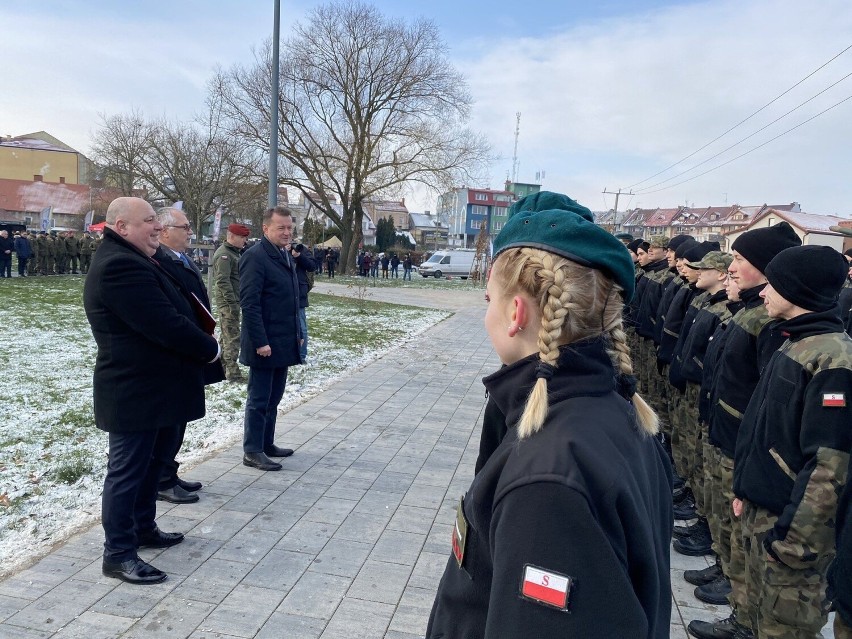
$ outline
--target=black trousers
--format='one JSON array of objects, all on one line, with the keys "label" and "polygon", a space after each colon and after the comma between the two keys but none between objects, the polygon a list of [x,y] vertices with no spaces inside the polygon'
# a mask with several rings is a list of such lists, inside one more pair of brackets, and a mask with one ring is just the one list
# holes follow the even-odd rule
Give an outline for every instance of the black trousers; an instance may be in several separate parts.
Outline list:
[{"label": "black trousers", "polygon": [[156,499],[161,468],[160,460],[170,454],[173,449],[177,426],[155,430],[127,433],[109,433],[109,458],[102,498],[102,524],[105,532],[104,559],[116,563],[137,557],[137,534],[152,531],[155,527]]},{"label": "black trousers", "polygon": [[[172,432],[172,439],[169,447],[164,441],[163,450],[163,456],[154,459],[160,466],[160,477],[158,487],[160,491],[169,489],[176,485],[178,477],[177,472],[180,464],[175,460],[183,443],[184,438],[187,425],[183,424],[173,429],[166,429]],[[164,432],[161,436],[165,438],[167,436]]]}]

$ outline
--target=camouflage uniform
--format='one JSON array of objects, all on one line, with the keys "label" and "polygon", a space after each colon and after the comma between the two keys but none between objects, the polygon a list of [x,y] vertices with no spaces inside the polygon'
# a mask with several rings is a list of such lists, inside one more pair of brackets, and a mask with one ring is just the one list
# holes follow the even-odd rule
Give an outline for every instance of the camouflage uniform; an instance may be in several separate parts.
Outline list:
[{"label": "camouflage uniform", "polygon": [[54,275],[58,274],[58,259],[59,255],[58,250],[58,241],[54,233],[48,236],[48,256],[47,275]]},{"label": "camouflage uniform", "polygon": [[37,242],[39,249],[38,273],[41,275],[47,275],[49,270],[50,256],[50,241],[46,233],[43,232],[38,235]]},{"label": "camouflage uniform", "polygon": [[83,274],[87,273],[90,265],[93,251],[94,240],[86,233],[80,241],[80,269]]},{"label": "camouflage uniform", "polygon": [[32,255],[27,265],[27,275],[30,276],[35,275],[38,271],[41,248],[38,241],[38,236],[34,233],[30,233],[30,242],[32,250]]},{"label": "camouflage uniform", "polygon": [[238,364],[240,345],[239,265],[240,253],[238,249],[225,241],[214,253],[210,270],[210,286],[219,316],[219,323],[223,351],[222,358],[227,378],[232,381],[240,381],[243,377]]},{"label": "camouflage uniform", "polygon": [[67,257],[66,267],[66,271],[70,270],[74,274],[79,274],[80,241],[73,233],[69,233],[65,238],[65,245]]},{"label": "camouflage uniform", "polygon": [[742,523],[742,544],[746,557],[746,586],[748,593],[750,623],[759,636],[787,639],[818,636],[827,621],[828,610],[826,570],[834,555],[838,498],[846,485],[852,441],[852,338],[845,334],[835,308],[822,313],[810,313],[782,322],[778,327],[790,338],[774,355],[764,371],[743,419],[737,443],[734,470],[734,493],[745,502]]}]

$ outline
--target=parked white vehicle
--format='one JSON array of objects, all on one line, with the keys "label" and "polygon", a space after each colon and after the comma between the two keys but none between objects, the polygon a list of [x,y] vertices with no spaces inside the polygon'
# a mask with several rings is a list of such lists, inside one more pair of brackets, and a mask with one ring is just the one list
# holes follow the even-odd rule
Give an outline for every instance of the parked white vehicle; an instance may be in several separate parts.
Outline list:
[{"label": "parked white vehicle", "polygon": [[422,277],[434,276],[436,278],[440,278],[444,276],[456,276],[466,280],[469,275],[474,261],[475,251],[471,249],[469,250],[454,250],[438,251],[427,260],[420,265],[419,272]]}]

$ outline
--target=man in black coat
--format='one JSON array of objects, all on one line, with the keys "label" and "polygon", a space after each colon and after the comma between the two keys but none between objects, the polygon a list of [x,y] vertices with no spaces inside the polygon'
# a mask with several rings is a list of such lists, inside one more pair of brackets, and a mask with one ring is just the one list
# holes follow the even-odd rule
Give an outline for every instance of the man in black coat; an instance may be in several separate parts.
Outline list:
[{"label": "man in black coat", "polygon": [[[163,208],[158,211],[158,219],[162,227],[160,234],[160,246],[153,257],[173,280],[187,299],[194,295],[209,313],[210,309],[209,297],[200,272],[195,264],[186,254],[193,234],[192,229],[184,212],[173,208]],[[176,474],[179,466],[176,458],[184,439],[186,428],[185,422],[174,431],[175,436],[171,452],[160,460],[162,469],[158,490],[158,499],[178,504],[193,503],[200,500],[196,492],[202,488],[201,482],[183,480]],[[205,365],[204,371],[205,384],[220,382],[225,378],[221,360]],[[199,320],[199,328],[205,328]]]},{"label": "man in black coat", "polygon": [[243,316],[241,330],[240,363],[250,367],[244,429],[244,465],[267,471],[281,470],[282,466],[269,457],[287,457],[294,452],[290,449],[274,445],[275,426],[278,405],[284,393],[289,366],[301,363],[300,344],[303,338],[299,316],[299,286],[296,273],[296,265],[290,251],[295,219],[286,207],[269,208],[263,216],[263,238],[243,254],[240,264],[240,304]]},{"label": "man in black coat", "polygon": [[102,521],[105,533],[103,574],[135,584],[157,583],[166,579],[166,574],[138,558],[137,549],[143,547],[165,548],[181,542],[184,534],[160,532],[155,522],[157,489],[160,472],[159,460],[167,452],[179,425],[204,416],[204,364],[217,360],[221,352],[216,339],[198,327],[192,305],[152,257],[158,248],[161,227],[151,206],[140,198],[120,197],[108,206],[104,239],[93,260],[84,288],[84,306],[98,349],[93,380],[95,425],[109,434],[109,459],[102,497]]}]

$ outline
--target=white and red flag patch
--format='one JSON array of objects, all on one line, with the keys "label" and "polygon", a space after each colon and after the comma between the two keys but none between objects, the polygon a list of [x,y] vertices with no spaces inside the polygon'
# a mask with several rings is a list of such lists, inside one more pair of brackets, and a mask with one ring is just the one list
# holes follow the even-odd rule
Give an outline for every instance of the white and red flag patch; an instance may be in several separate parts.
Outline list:
[{"label": "white and red flag patch", "polygon": [[822,407],[845,407],[846,405],[845,393],[824,393],[822,400]]},{"label": "white and red flag patch", "polygon": [[563,610],[568,610],[570,593],[573,583],[572,578],[564,575],[527,564],[524,569],[521,585],[521,593],[522,597]]}]

